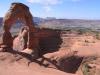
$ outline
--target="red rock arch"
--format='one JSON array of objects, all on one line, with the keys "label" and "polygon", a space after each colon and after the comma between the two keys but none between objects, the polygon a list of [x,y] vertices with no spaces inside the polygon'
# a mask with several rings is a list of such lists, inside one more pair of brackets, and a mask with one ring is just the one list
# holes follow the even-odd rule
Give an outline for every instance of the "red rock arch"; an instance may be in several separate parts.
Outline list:
[{"label": "red rock arch", "polygon": [[21,3],[12,3],[12,4],[9,10],[3,19],[3,25],[4,31],[9,31],[14,23],[15,23],[16,20],[23,20],[21,21],[25,22],[25,24],[30,28],[28,29],[33,30],[34,29],[34,25],[33,18],[30,12],[28,7],[25,5]]},{"label": "red rock arch", "polygon": [[34,41],[37,39],[32,37],[34,37],[34,35],[32,35],[35,30],[33,19],[33,18],[29,10],[29,9],[30,8],[25,5],[21,3],[12,3],[10,9],[9,10],[3,19],[3,26],[4,32],[2,37],[2,41],[1,45],[6,45],[8,47],[12,48],[13,44],[13,40],[12,36],[10,32],[10,30],[12,26],[16,21],[16,20],[20,20],[24,22],[25,24],[29,29],[29,41],[26,43],[28,43],[28,47],[32,49],[32,48],[36,48],[32,46],[35,46],[35,43],[38,41]]}]

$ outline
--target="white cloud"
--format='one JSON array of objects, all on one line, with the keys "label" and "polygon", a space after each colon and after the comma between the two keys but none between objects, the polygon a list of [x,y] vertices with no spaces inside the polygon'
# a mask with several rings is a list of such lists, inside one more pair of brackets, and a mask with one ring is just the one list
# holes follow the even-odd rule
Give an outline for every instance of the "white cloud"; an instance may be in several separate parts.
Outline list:
[{"label": "white cloud", "polygon": [[26,0],[31,3],[35,3],[45,5],[56,5],[62,2],[64,0]]},{"label": "white cloud", "polygon": [[27,0],[28,2],[34,4],[38,4],[42,5],[42,7],[45,11],[46,13],[50,13],[52,10],[53,9],[52,6],[60,4],[64,1],[62,0]]},{"label": "white cloud", "polygon": [[65,2],[67,3],[69,1],[74,2],[78,2],[82,0],[27,0],[29,3],[34,4],[40,4],[42,7],[44,11],[45,9],[44,13],[45,11],[46,15],[52,13],[53,6],[57,5],[62,4]]},{"label": "white cloud", "polygon": [[76,2],[83,1],[81,0],[27,0],[28,2],[33,3],[44,5],[55,5],[60,4],[67,1]]},{"label": "white cloud", "polygon": [[47,13],[51,11],[52,10],[50,6],[44,6],[44,8]]}]

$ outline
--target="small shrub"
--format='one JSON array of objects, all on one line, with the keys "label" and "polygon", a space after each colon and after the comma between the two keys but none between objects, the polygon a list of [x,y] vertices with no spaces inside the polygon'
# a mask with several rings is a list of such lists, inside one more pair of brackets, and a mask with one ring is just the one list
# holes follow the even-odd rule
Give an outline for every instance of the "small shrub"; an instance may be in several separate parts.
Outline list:
[{"label": "small shrub", "polygon": [[96,39],[100,40],[100,34],[98,33],[97,32],[95,36],[96,38]]},{"label": "small shrub", "polygon": [[86,62],[83,66],[82,70],[83,74],[84,75],[90,75],[88,74],[89,70],[88,65]]},{"label": "small shrub", "polygon": [[87,40],[84,41],[87,43],[89,43],[89,41]]}]

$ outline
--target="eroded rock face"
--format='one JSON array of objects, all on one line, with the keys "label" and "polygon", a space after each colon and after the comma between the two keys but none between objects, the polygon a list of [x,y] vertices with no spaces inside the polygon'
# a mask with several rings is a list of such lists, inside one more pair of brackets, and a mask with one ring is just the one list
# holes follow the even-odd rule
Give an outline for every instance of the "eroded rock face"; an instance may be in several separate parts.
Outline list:
[{"label": "eroded rock face", "polygon": [[59,30],[47,29],[39,29],[37,34],[36,32],[37,36],[38,34],[39,40],[39,45],[40,51],[39,49],[40,56],[46,54],[47,53],[51,53],[59,50],[60,46],[62,42],[62,40],[60,36],[60,31]]},{"label": "eroded rock face", "polygon": [[1,37],[1,45],[7,45],[7,47],[12,47],[13,43],[12,44],[13,39],[11,34],[8,30],[8,32],[4,32],[2,36]]},{"label": "eroded rock face", "polygon": [[15,39],[13,41],[13,49],[17,51],[21,51],[27,48],[28,35],[28,33],[29,29],[27,27],[23,27],[20,31],[17,37],[15,37]]},{"label": "eroded rock face", "polygon": [[[24,49],[27,47],[32,49],[33,47],[33,49],[37,47],[38,41],[37,43],[38,39],[33,37],[35,36],[30,33],[34,33],[35,31],[35,29],[32,15],[31,14],[28,7],[25,5],[21,3],[12,3],[10,9],[9,10],[3,19],[3,26],[4,32],[2,37],[3,43],[2,41],[1,46],[2,44],[7,45],[7,46],[12,48],[12,45],[13,43],[15,48],[15,44],[18,48],[17,44],[18,45],[19,44],[20,46],[21,42],[19,41],[23,40],[22,44],[23,43],[21,46],[21,49]],[[18,37],[14,40],[14,44],[13,41],[13,38],[10,32],[10,30],[12,26],[17,20],[19,20],[23,22],[28,28],[29,29],[26,33],[25,30],[21,33],[20,32],[20,36],[19,34]],[[29,40],[25,40],[28,38],[29,38]],[[29,34],[30,35],[27,34],[28,32]],[[23,44],[23,48],[22,47]]]}]

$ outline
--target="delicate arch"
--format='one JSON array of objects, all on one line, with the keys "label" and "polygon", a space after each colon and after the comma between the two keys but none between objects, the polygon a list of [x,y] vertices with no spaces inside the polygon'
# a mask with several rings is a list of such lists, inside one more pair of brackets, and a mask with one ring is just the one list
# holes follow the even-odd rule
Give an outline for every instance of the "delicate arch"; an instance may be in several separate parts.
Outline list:
[{"label": "delicate arch", "polygon": [[[3,26],[4,32],[2,36],[3,43],[2,41],[1,44],[8,46],[6,47],[11,47],[12,49],[13,43],[13,38],[10,32],[11,27],[13,27],[11,26],[15,24],[14,23],[18,20],[19,20],[23,21],[28,28],[29,29],[28,33],[29,35],[28,36],[29,40],[27,42],[27,47],[32,49],[36,48],[38,44],[37,43],[38,42],[37,38],[34,38],[34,35],[32,35],[36,28],[34,26],[33,18],[29,10],[29,9],[30,8],[25,5],[21,3],[12,3],[10,9],[9,10],[3,19]],[[36,41],[36,44],[34,44],[35,42]]]},{"label": "delicate arch", "polygon": [[21,3],[12,3],[12,4],[9,10],[3,19],[3,25],[4,31],[9,31],[14,23],[17,21],[15,20],[21,20],[26,23],[24,24],[26,25],[30,28],[28,29],[32,31],[34,29],[34,25],[33,18],[30,12],[28,7],[25,5]]}]

